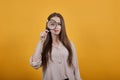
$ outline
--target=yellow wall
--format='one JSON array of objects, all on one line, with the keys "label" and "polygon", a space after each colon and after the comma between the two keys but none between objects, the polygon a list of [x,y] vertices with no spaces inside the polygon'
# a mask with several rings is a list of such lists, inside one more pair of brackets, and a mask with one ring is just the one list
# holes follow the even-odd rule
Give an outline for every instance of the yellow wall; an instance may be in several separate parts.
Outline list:
[{"label": "yellow wall", "polygon": [[81,76],[84,80],[120,80],[120,14],[120,1],[118,0],[0,0],[0,80],[41,80],[41,68],[38,70],[33,69],[29,64],[29,58],[33,53],[35,49],[36,45],[36,44],[39,40],[39,36],[40,32],[44,30],[46,19],[51,12],[57,12],[61,13],[64,17],[66,25],[67,33],[69,37],[74,43],[76,47],[77,51],[79,65]]}]

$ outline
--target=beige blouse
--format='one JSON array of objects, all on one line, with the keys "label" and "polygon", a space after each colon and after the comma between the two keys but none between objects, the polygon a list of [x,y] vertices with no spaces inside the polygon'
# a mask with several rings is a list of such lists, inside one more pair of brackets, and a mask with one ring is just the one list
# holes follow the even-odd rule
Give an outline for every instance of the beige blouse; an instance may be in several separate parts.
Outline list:
[{"label": "beige blouse", "polygon": [[[41,80],[64,80],[65,78],[69,78],[69,80],[82,80],[80,76],[79,68],[78,66],[78,62],[77,60],[75,47],[71,41],[73,53],[73,61],[72,59],[73,65],[75,67],[69,67],[67,63],[68,51],[61,42],[58,47],[57,47],[53,45],[52,46],[52,50],[51,54],[52,58],[53,61],[52,62],[49,58],[48,65],[48,66],[45,72],[42,67],[42,73],[43,73],[42,77],[43,79]],[[41,59],[41,54],[40,54],[42,50],[42,45],[41,41],[39,41],[35,50],[35,52],[30,58],[30,64],[33,68],[37,69],[41,67],[41,62],[42,64]]]}]

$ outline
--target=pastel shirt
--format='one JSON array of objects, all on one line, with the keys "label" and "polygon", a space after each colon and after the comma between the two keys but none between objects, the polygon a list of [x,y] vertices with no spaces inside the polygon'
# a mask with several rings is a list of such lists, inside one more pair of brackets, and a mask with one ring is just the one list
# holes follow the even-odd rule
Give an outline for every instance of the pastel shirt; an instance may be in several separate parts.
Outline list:
[{"label": "pastel shirt", "polygon": [[[53,61],[52,62],[49,58],[48,65],[47,63],[48,66],[46,70],[44,71],[42,67],[42,74],[43,73],[42,77],[43,79],[41,80],[64,80],[65,78],[69,78],[69,80],[81,80],[79,69],[78,65],[78,61],[77,60],[75,47],[71,41],[71,45],[73,53],[73,57],[72,64],[73,62],[73,67],[69,67],[67,61],[68,55],[68,51],[61,42],[59,45],[60,46],[55,47],[57,46],[52,45],[52,49],[51,56]],[[35,52],[30,58],[30,64],[33,68],[37,69],[43,66],[41,66],[42,60],[41,62],[41,58],[42,46],[43,48],[41,41],[39,41],[35,50]],[[33,60],[33,58],[36,58],[36,60]]]}]

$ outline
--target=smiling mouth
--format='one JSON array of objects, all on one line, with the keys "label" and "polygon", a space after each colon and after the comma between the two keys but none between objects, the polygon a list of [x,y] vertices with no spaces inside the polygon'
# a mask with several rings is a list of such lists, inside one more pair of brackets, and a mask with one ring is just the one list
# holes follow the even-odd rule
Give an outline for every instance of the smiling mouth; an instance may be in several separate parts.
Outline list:
[{"label": "smiling mouth", "polygon": [[54,30],[56,32],[60,30]]}]

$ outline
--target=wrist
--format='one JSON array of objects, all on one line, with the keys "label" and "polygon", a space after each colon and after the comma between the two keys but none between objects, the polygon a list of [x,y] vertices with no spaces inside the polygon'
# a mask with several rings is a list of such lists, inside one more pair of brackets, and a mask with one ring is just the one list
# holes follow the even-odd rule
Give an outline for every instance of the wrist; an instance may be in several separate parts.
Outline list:
[{"label": "wrist", "polygon": [[43,46],[44,42],[45,41],[40,40],[40,45]]}]

